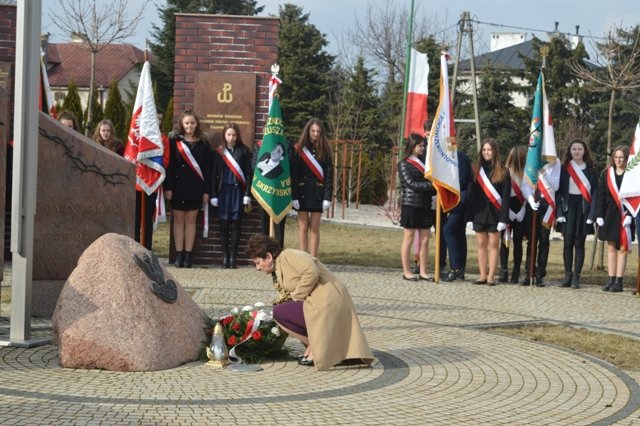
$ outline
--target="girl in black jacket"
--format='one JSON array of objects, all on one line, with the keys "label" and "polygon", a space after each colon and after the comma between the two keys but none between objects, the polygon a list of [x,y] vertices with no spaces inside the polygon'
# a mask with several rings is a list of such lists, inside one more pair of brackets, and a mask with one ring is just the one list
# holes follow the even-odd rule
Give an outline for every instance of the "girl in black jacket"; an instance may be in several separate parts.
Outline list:
[{"label": "girl in black jacket", "polygon": [[317,258],[320,239],[320,225],[322,213],[330,207],[332,198],[333,184],[333,167],[331,155],[331,148],[321,121],[316,118],[312,118],[307,123],[298,141],[294,147],[294,153],[291,166],[292,202],[293,208],[298,211],[298,233],[299,249],[308,252],[313,256]]},{"label": "girl in black jacket", "polygon": [[630,249],[634,231],[633,218],[625,206],[621,203],[617,194],[620,188],[625,172],[628,155],[628,146],[618,146],[612,151],[609,165],[602,173],[599,186],[596,215],[596,222],[599,229],[599,240],[608,242],[608,279],[603,286],[603,291],[623,292],[623,278],[627,260],[627,254]]},{"label": "girl in black jacket", "polygon": [[497,142],[491,138],[484,141],[477,157],[476,163],[473,168],[473,178],[470,184],[468,209],[467,214],[468,221],[472,223],[473,229],[476,233],[478,245],[477,253],[480,276],[473,284],[480,284],[495,285],[495,273],[497,268],[499,253],[500,233],[506,229],[510,204],[510,192],[511,188],[509,171],[501,162]]},{"label": "girl in black jacket", "polygon": [[217,154],[214,154],[213,169],[211,181],[211,204],[217,208],[217,215],[220,220],[220,236],[223,255],[222,267],[235,269],[237,264],[238,248],[240,237],[241,220],[244,212],[244,208],[250,209],[251,200],[249,195],[251,186],[252,174],[250,153],[242,141],[239,126],[235,123],[226,123],[223,128],[224,143],[216,148]]},{"label": "girl in black jacket", "polygon": [[557,216],[556,223],[557,230],[562,233],[564,242],[563,253],[564,269],[565,273],[564,278],[560,285],[564,287],[580,288],[580,278],[585,256],[585,242],[587,234],[593,234],[594,228],[597,185],[597,173],[594,166],[590,151],[586,143],[580,139],[574,139],[568,146],[564,156],[560,177],[559,189],[556,193]]},{"label": "girl in black jacket", "polygon": [[[428,247],[430,235],[430,229],[434,223],[434,210],[432,210],[432,197],[436,194],[431,182],[424,177],[425,169],[424,161],[425,145],[425,140],[421,135],[411,134],[406,143],[404,150],[405,156],[398,164],[398,169],[402,192],[401,207],[401,217],[400,224],[404,229],[401,247],[401,256],[403,271],[403,279],[413,281],[420,279],[426,280],[430,279],[426,271],[428,259]],[[419,277],[412,275],[410,264],[410,252],[417,229],[420,241],[419,260]]]},{"label": "girl in black jacket", "polygon": [[208,143],[203,136],[198,118],[192,111],[185,111],[179,118],[180,129],[179,133],[170,139],[171,156],[164,185],[166,199],[172,204],[174,240],[177,254],[174,266],[190,268],[192,264],[191,254],[194,245],[196,233],[196,221],[199,210],[209,202],[209,195],[211,183],[211,151]]}]

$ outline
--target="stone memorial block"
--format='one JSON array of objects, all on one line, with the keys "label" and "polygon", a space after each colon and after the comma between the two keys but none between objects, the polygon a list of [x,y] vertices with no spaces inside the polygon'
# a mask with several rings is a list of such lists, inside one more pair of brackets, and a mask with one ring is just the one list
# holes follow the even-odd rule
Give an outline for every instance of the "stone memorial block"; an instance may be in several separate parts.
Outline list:
[{"label": "stone memorial block", "polygon": [[207,71],[196,73],[196,89],[194,95],[194,109],[199,116],[203,127],[210,134],[221,131],[226,122],[235,122],[239,126],[243,142],[251,149],[255,135],[256,83],[256,74],[250,73],[213,72]]},{"label": "stone memorial block", "polygon": [[112,232],[132,237],[134,233],[135,193],[135,166],[123,158],[53,119],[44,113],[40,113],[39,120],[37,196],[34,226],[33,296],[32,311],[34,315],[51,315],[62,286],[74,269],[79,257],[88,246],[104,234]]}]

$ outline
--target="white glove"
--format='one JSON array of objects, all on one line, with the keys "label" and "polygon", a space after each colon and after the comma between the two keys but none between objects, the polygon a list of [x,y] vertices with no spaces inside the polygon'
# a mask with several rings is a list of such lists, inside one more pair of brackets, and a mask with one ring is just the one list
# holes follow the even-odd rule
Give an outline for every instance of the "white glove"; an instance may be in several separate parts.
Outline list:
[{"label": "white glove", "polygon": [[558,217],[556,221],[558,223],[566,223],[566,218],[563,216],[559,217]]},{"label": "white glove", "polygon": [[525,219],[524,218],[526,211],[526,204],[522,206],[520,210],[517,214],[516,216],[516,220],[517,222],[521,222]]},{"label": "white glove", "polygon": [[324,211],[328,210],[331,205],[331,202],[327,200],[323,200],[322,205],[322,210]]},{"label": "white glove", "polygon": [[473,222],[469,221],[471,222],[467,222],[466,227],[469,230],[473,230]]},{"label": "white glove", "polygon": [[431,210],[436,210],[437,202],[437,195],[436,197],[435,195],[431,197]]},{"label": "white glove", "polygon": [[627,217],[626,215],[623,222],[623,226],[630,226],[632,222],[632,217],[627,215]]},{"label": "white glove", "polygon": [[596,223],[598,227],[602,227],[604,225],[604,221],[602,217],[601,219],[600,217],[596,219]]},{"label": "white glove", "polygon": [[219,202],[218,198],[211,198],[210,203],[213,207],[217,207],[219,206]]},{"label": "white glove", "polygon": [[586,221],[587,226],[588,225],[593,225],[594,222],[592,221],[594,220],[588,219]]},{"label": "white glove", "polygon": [[292,202],[292,206],[295,210],[299,210],[300,209],[300,205],[298,200],[293,200]]},{"label": "white glove", "polygon": [[533,195],[529,195],[528,200],[528,202],[531,207],[534,211],[537,211],[539,209],[540,203],[535,201],[534,197]]},{"label": "white glove", "polygon": [[244,196],[243,199],[243,204],[246,205],[250,205],[251,201],[251,198],[247,196]]},{"label": "white glove", "polygon": [[515,221],[517,217],[517,214],[512,211],[513,210],[509,210],[509,220],[511,221]]},{"label": "white glove", "polygon": [[506,224],[503,222],[498,222],[497,227],[497,232],[501,232],[505,230],[506,228]]}]

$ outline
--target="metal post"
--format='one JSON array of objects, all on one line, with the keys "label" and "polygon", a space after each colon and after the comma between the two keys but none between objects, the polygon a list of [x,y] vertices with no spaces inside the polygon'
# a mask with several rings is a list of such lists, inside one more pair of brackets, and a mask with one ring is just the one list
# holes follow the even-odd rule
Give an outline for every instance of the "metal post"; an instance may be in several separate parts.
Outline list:
[{"label": "metal post", "polygon": [[15,95],[14,106],[14,138],[11,239],[12,263],[12,291],[10,333],[9,340],[0,341],[0,345],[27,347],[48,343],[49,339],[32,339],[30,335],[31,320],[34,221],[36,202],[37,178],[38,128],[39,116],[38,105],[40,58],[41,0],[22,0],[17,2]]},{"label": "metal post", "polygon": [[475,126],[477,142],[477,148],[479,152],[481,148],[481,140],[480,127],[478,106],[477,95],[477,85],[476,80],[475,61],[474,46],[473,42],[472,27],[470,20],[470,16],[469,12],[465,12],[466,16],[466,21],[468,24],[468,32],[470,48],[471,82],[472,80],[472,91],[474,110]]}]

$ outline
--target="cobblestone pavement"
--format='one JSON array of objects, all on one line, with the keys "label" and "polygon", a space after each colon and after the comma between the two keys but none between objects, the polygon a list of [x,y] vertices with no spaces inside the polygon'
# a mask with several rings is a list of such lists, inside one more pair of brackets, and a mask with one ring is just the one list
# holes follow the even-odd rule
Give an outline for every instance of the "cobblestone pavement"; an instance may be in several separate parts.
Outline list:
[{"label": "cobblestone pavement", "polygon": [[[131,373],[60,368],[55,344],[28,349],[0,347],[0,425],[54,424],[223,425],[227,424],[472,425],[535,425],[640,424],[640,372],[625,372],[609,364],[580,353],[489,332],[487,325],[538,321],[569,323],[640,338],[640,300],[625,294],[612,294],[593,289],[530,288],[516,285],[476,286],[466,282],[440,284],[402,281],[399,271],[338,266],[333,268],[347,284],[357,306],[361,321],[378,362],[374,367],[341,367],[320,373],[291,361],[263,363],[264,371],[248,373],[214,369],[199,361],[166,371]],[[169,266],[169,270],[211,316],[220,316],[234,306],[272,300],[271,278],[248,268],[229,270],[196,268],[188,270]],[[49,320],[33,320],[34,335],[50,335]],[[287,345],[295,355],[303,347],[289,339]],[[0,320],[0,333],[7,333],[8,320]]]}]

